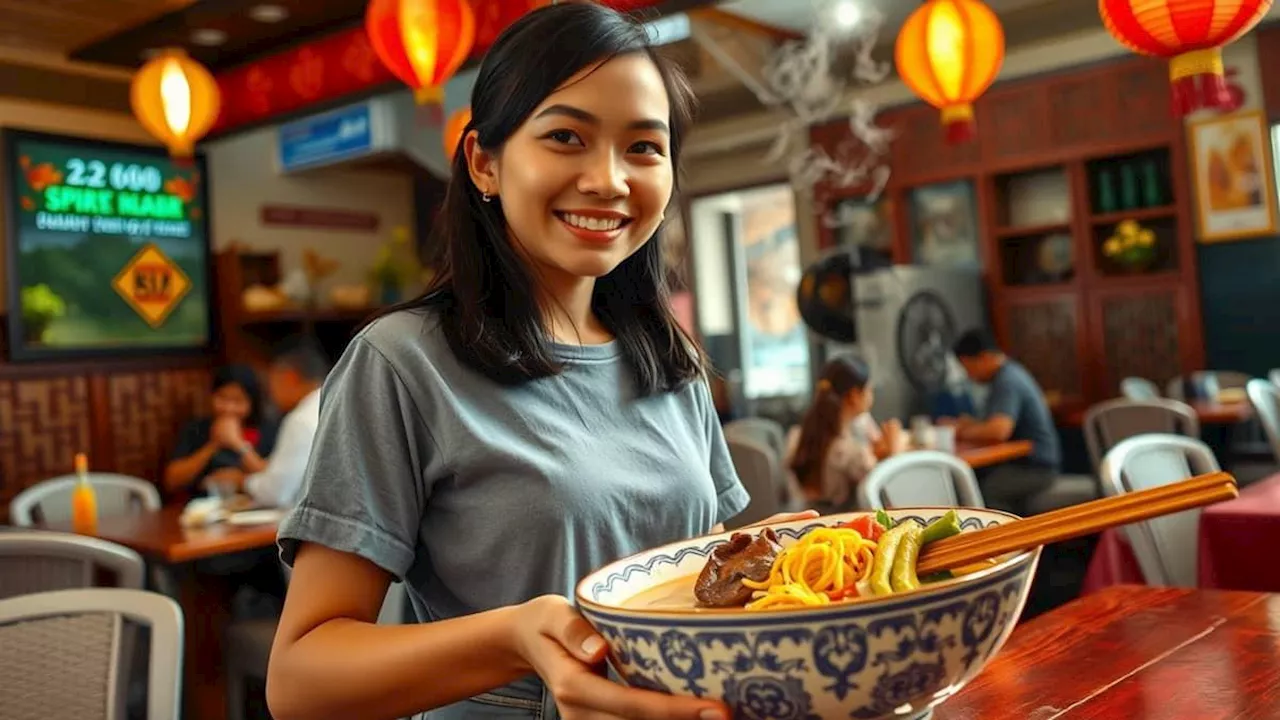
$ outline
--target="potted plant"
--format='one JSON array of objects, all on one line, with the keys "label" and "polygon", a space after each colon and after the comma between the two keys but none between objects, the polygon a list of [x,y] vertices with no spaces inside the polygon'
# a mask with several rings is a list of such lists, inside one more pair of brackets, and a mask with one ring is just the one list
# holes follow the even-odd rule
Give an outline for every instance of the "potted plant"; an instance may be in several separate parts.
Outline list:
[{"label": "potted plant", "polygon": [[380,304],[387,305],[399,302],[403,297],[406,287],[421,276],[423,271],[415,250],[409,242],[409,233],[406,227],[398,226],[392,230],[391,238],[379,248],[369,272],[369,283],[373,294]]},{"label": "potted plant", "polygon": [[50,289],[48,285],[42,283],[22,288],[20,296],[21,309],[23,321],[24,340],[29,343],[40,343],[44,341],[44,335],[50,324],[56,319],[65,316],[66,308],[64,300]]},{"label": "potted plant", "polygon": [[1112,235],[1102,244],[1103,255],[1122,269],[1133,272],[1140,272],[1149,268],[1156,260],[1156,234],[1150,229],[1144,228],[1137,222],[1131,219],[1119,222]]}]

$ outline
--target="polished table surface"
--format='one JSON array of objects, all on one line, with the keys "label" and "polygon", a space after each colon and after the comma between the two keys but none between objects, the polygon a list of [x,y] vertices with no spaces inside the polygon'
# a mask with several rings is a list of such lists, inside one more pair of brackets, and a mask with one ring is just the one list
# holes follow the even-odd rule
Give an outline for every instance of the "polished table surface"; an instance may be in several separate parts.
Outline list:
[{"label": "polished table surface", "polygon": [[1280,595],[1124,585],[1113,587],[1062,606],[1019,627],[1006,645],[975,680],[935,710],[933,720],[984,720],[1000,718],[1043,720],[1257,720],[1280,718]]},{"label": "polished table surface", "polygon": [[[1252,406],[1248,401],[1230,402],[1204,401],[1192,401],[1187,403],[1195,412],[1200,423],[1211,425],[1227,425],[1245,422],[1252,417]],[[1055,410],[1055,417],[1060,425],[1067,427],[1081,427],[1088,408],[1082,405],[1060,410]]]},{"label": "polished table surface", "polygon": [[1020,440],[1015,440],[997,443],[980,443],[968,441],[956,441],[956,455],[972,467],[976,469],[1007,462],[1029,456],[1032,452],[1033,446],[1030,441]]},{"label": "polished table surface", "polygon": [[[215,556],[268,547],[275,543],[277,528],[275,523],[251,526],[238,526],[225,523],[199,528],[183,528],[178,521],[183,509],[176,504],[157,510],[124,515],[106,516],[99,519],[97,537],[128,547],[143,555],[168,564],[182,563]],[[50,529],[71,532],[70,524],[51,524]]]}]

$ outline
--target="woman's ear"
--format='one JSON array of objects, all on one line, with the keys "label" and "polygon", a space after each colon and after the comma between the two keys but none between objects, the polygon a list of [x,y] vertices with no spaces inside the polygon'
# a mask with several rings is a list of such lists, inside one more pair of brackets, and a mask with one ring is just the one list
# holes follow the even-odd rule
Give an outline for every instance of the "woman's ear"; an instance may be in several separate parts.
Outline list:
[{"label": "woman's ear", "polygon": [[496,155],[485,150],[478,144],[478,131],[472,130],[467,133],[463,141],[463,147],[470,177],[473,183],[482,194],[493,196],[498,196],[498,161]]}]

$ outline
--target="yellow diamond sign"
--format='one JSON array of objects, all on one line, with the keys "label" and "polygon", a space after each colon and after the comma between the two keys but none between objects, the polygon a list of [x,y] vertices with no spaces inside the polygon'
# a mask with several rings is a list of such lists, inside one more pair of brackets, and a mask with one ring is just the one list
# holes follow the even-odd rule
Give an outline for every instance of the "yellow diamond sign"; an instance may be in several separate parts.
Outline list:
[{"label": "yellow diamond sign", "polygon": [[153,328],[159,327],[191,289],[191,282],[175,262],[162,253],[155,244],[149,243],[136,254],[114,278],[111,287]]}]

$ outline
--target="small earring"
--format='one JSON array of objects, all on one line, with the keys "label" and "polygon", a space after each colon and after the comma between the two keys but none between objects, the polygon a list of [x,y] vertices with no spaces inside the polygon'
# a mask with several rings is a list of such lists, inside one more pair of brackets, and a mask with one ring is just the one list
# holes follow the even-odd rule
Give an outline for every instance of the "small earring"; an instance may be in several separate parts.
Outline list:
[{"label": "small earring", "polygon": [[488,192],[482,192],[482,201],[486,203],[491,203],[492,197]]}]

